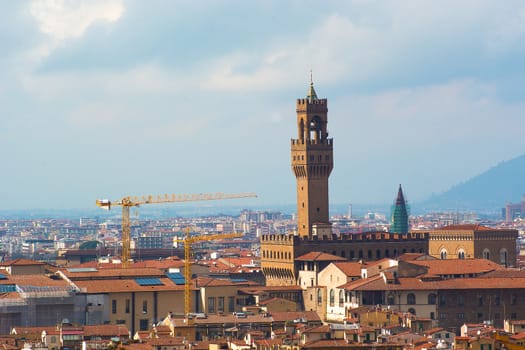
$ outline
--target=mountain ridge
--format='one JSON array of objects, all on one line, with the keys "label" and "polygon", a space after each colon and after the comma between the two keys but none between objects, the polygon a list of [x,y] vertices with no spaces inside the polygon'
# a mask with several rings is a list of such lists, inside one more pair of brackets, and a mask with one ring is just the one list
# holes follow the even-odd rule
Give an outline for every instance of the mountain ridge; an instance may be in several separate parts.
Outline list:
[{"label": "mountain ridge", "polygon": [[509,202],[519,202],[525,193],[525,154],[524,154],[507,161],[503,161],[492,167],[480,174],[453,186],[448,190],[440,194],[431,196],[427,199],[415,204],[422,209],[427,210],[486,210],[502,208]]}]

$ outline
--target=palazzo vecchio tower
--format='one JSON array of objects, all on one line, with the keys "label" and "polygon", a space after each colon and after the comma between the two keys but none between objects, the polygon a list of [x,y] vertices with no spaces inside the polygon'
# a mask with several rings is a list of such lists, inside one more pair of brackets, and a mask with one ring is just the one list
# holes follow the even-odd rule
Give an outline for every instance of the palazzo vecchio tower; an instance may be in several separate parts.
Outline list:
[{"label": "palazzo vecchio tower", "polygon": [[328,137],[327,129],[328,117],[327,98],[318,98],[311,80],[306,97],[297,99],[296,108],[297,138],[291,139],[291,166],[296,179],[297,203],[297,231],[284,234],[267,234],[261,236],[261,266],[268,286],[288,286],[297,284],[297,278],[300,265],[295,259],[310,252],[324,252],[351,260],[363,259],[374,260],[386,257],[394,257],[405,252],[418,252],[423,253],[427,251],[427,239],[425,234],[409,234],[403,235],[380,232],[369,232],[349,235],[333,234],[329,216],[329,177],[333,168],[333,139]]},{"label": "palazzo vecchio tower", "polygon": [[316,94],[312,80],[306,98],[298,99],[296,103],[297,121],[297,138],[291,140],[291,165],[296,178],[297,188],[297,232],[300,237],[310,237],[320,234],[330,234],[328,180],[333,167],[333,140],[328,138],[327,123],[327,115],[328,111],[327,104],[327,99],[319,99]]}]

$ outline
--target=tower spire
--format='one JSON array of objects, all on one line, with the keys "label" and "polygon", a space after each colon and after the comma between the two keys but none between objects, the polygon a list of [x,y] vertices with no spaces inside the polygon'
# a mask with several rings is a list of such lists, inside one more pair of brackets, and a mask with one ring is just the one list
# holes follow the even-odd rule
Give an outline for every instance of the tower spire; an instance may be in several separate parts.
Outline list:
[{"label": "tower spire", "polygon": [[307,95],[307,100],[308,98],[309,102],[313,102],[313,101],[318,99],[317,95],[315,91],[313,81],[313,77],[312,70],[310,70],[310,83]]},{"label": "tower spire", "polygon": [[397,197],[394,205],[392,209],[392,220],[390,230],[390,232],[395,233],[404,234],[408,233],[408,213],[401,185],[400,183],[399,187]]}]

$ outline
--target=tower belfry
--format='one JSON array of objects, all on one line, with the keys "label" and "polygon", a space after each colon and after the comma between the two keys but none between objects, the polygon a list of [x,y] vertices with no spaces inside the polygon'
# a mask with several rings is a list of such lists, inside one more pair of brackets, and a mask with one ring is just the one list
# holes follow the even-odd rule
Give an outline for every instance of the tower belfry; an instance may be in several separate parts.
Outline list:
[{"label": "tower belfry", "polygon": [[297,121],[297,138],[291,140],[291,159],[292,169],[296,177],[297,189],[297,213],[298,235],[302,237],[308,237],[326,235],[331,236],[331,225],[329,221],[329,210],[328,179],[333,167],[333,140],[328,138],[327,123],[327,99],[318,98],[314,88],[312,78],[310,83],[306,98],[297,99],[296,105]]}]

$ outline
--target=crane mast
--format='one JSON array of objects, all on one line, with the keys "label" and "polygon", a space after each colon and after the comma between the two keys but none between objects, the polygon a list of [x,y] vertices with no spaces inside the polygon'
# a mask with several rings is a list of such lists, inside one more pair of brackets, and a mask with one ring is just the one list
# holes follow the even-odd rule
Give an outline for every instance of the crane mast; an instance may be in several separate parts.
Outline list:
[{"label": "crane mast", "polygon": [[184,244],[184,276],[185,280],[184,301],[184,307],[185,315],[187,318],[191,311],[191,273],[190,269],[191,251],[191,247],[193,243],[197,242],[221,239],[234,238],[242,237],[244,235],[241,233],[235,233],[217,234],[201,236],[191,236],[189,227],[185,231],[185,237],[182,239],[177,239],[173,241]]},{"label": "crane mast", "polygon": [[106,199],[96,200],[96,205],[106,210],[110,210],[112,206],[122,206],[122,251],[121,253],[122,267],[127,267],[131,258],[130,245],[131,236],[130,217],[130,208],[146,204],[156,204],[180,202],[218,200],[257,197],[255,193],[239,193],[235,194],[219,193],[202,193],[198,194],[168,194],[153,196],[154,195],[138,196],[126,196],[119,200],[113,201]]}]

